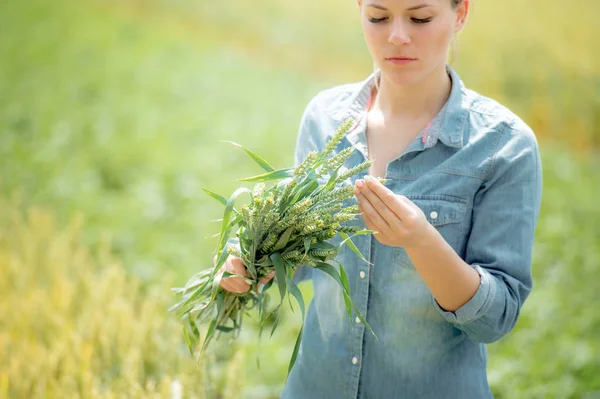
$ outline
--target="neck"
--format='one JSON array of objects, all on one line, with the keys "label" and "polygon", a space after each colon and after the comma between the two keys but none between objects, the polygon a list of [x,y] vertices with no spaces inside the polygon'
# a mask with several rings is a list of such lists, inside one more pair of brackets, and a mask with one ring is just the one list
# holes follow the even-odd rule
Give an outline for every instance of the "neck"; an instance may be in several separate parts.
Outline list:
[{"label": "neck", "polygon": [[382,116],[386,119],[408,118],[413,119],[422,117],[431,119],[438,113],[448,99],[451,89],[452,84],[444,64],[422,81],[417,84],[399,86],[387,80],[383,74],[381,76],[379,90],[373,104],[373,108],[378,109]]}]

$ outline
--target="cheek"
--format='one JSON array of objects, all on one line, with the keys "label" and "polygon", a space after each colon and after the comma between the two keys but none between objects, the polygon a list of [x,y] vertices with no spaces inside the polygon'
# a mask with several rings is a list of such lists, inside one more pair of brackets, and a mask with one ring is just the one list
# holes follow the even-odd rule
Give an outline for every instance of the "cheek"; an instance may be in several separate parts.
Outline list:
[{"label": "cheek", "polygon": [[386,38],[384,30],[367,21],[363,23],[363,32],[367,46],[372,55],[381,53],[380,52],[381,47],[386,44]]},{"label": "cheek", "polygon": [[419,39],[421,47],[426,47],[428,52],[433,56],[438,55],[445,57],[452,37],[452,28],[445,25],[439,26],[431,25],[424,29],[419,36]]}]

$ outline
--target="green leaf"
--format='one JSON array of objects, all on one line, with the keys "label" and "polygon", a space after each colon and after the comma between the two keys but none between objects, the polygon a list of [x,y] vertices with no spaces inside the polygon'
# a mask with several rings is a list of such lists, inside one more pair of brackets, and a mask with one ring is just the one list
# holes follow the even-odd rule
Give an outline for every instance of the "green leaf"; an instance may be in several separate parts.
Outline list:
[{"label": "green leaf", "polygon": [[285,178],[292,177],[294,169],[292,168],[283,169],[270,172],[255,176],[241,179],[238,179],[238,181],[251,182],[262,182],[266,181],[283,179]]},{"label": "green leaf", "polygon": [[336,249],[338,248],[334,245],[326,241],[321,241],[311,245],[311,249],[316,249],[325,250]]},{"label": "green leaf", "polygon": [[340,277],[345,292],[344,293],[344,298],[346,307],[350,318],[352,317],[351,308],[353,304],[349,295],[350,291],[347,273],[346,272],[343,266],[340,262],[337,262],[339,266],[340,270]]},{"label": "green leaf", "polygon": [[289,292],[293,295],[298,303],[301,310],[302,316],[302,320],[304,320],[305,314],[305,305],[301,291],[300,291],[295,283],[287,276],[286,275],[286,280],[288,287]]},{"label": "green leaf", "polygon": [[231,141],[224,141],[238,147],[244,150],[260,167],[268,172],[270,172],[274,171],[274,168],[266,161],[261,157],[255,153],[251,151],[239,144]]},{"label": "green leaf", "polygon": [[271,251],[278,251],[286,246],[293,231],[296,226],[289,226],[280,237],[275,245],[272,249]]},{"label": "green leaf", "polygon": [[290,202],[292,204],[294,204],[305,198],[312,193],[317,189],[318,189],[319,185],[318,181],[314,180],[310,180],[307,182],[299,185],[296,193]]},{"label": "green leaf", "polygon": [[222,312],[224,300],[224,295],[223,291],[222,291],[218,293],[217,298],[217,315],[220,316]]},{"label": "green leaf", "polygon": [[300,330],[296,340],[291,358],[289,363],[288,370],[288,377],[295,363],[299,349],[303,333],[303,325]]},{"label": "green leaf", "polygon": [[339,165],[330,175],[330,177],[324,188],[325,190],[329,190],[333,188],[335,186],[339,170],[340,169],[342,165]]},{"label": "green leaf", "polygon": [[340,274],[341,280],[343,284],[344,289],[348,292],[350,292],[348,277],[344,267],[343,266],[340,262],[337,262],[339,266],[340,270]]},{"label": "green leaf", "polygon": [[270,335],[270,337],[271,339],[273,335],[278,326],[280,320],[281,312],[281,306],[279,306],[277,312],[277,316],[272,327]]},{"label": "green leaf", "polygon": [[210,324],[203,343],[200,352],[204,352],[204,351],[208,345],[214,333],[217,324],[218,314],[217,314],[212,320]]},{"label": "green leaf", "polygon": [[353,304],[350,295],[345,291],[343,291],[343,296],[347,312],[350,319],[351,321],[352,317],[352,310]]},{"label": "green leaf", "polygon": [[377,341],[378,339],[378,338],[374,331],[373,331],[371,327],[361,313],[358,308],[354,303],[353,305],[354,309],[357,315],[357,316],[361,322],[371,333],[375,338]]},{"label": "green leaf", "polygon": [[221,243],[224,241],[225,233],[229,224],[235,201],[237,200],[238,196],[244,193],[248,193],[252,197],[252,191],[247,188],[243,187],[237,189],[231,196],[227,201],[226,206],[224,212],[222,224],[221,233],[219,242]]},{"label": "green leaf", "polygon": [[304,255],[305,257],[310,249],[311,245],[311,238],[307,237],[308,238],[304,238],[303,242],[304,246],[304,251],[305,249]]},{"label": "green leaf", "polygon": [[187,323],[183,323],[182,327],[183,329],[184,339],[186,343],[186,345],[190,353],[190,355],[194,356],[193,349],[193,345],[192,340],[189,334],[188,329]]},{"label": "green leaf", "polygon": [[[335,268],[335,267],[328,263],[322,262],[317,262],[316,265],[317,268],[328,274],[336,280],[342,289],[344,293],[349,294],[349,293],[344,284],[340,275],[336,269]],[[351,318],[351,313],[350,316]]]},{"label": "green leaf", "polygon": [[[352,251],[356,254],[365,262],[370,265],[372,265],[372,263],[366,260],[366,259],[359,250],[348,235],[347,233],[340,233],[339,235],[344,239],[340,245],[340,248],[345,243],[349,246]],[[354,234],[353,237],[357,235],[362,235],[369,234],[373,231],[369,230],[364,230]]]},{"label": "green leaf", "polygon": [[224,197],[205,188],[202,188],[203,191],[211,197],[215,199],[224,205],[227,205],[227,199]]},{"label": "green leaf", "polygon": [[[216,272],[212,271],[211,275],[201,286],[196,289],[192,295],[184,302],[179,307],[179,314],[185,313],[185,308],[192,302],[203,295],[207,294],[210,290],[207,290],[209,285],[212,281],[212,275]],[[224,259],[223,262],[217,262],[217,267],[221,267],[224,262]]]},{"label": "green leaf", "polygon": [[[361,313],[356,305],[352,302],[350,298],[348,299],[355,311],[359,319],[368,330],[373,334],[376,339],[378,339],[376,335]],[[339,265],[341,279],[344,284],[344,288],[346,289],[348,293],[350,292],[349,288],[348,277],[344,267],[342,263],[338,261],[335,262]]]},{"label": "green leaf", "polygon": [[285,296],[286,290],[286,271],[284,263],[280,253],[275,251],[270,257],[273,262],[275,266],[275,274],[277,281],[281,297],[282,303]]}]

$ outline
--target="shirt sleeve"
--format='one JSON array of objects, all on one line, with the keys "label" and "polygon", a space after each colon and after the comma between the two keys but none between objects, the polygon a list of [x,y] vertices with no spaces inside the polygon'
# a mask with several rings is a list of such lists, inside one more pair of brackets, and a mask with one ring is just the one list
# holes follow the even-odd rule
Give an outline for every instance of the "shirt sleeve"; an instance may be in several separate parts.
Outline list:
[{"label": "shirt sleeve", "polygon": [[435,306],[446,319],[460,329],[472,340],[483,343],[491,343],[505,336],[516,324],[522,306],[532,289],[531,265],[534,235],[541,205],[542,183],[542,170],[537,141],[532,131],[522,122],[517,126],[507,126],[501,134],[500,146],[493,158],[489,175],[474,197],[471,231],[466,248],[465,262],[471,265],[480,275],[480,284],[474,296],[465,304],[454,312],[446,311],[434,300]]}]

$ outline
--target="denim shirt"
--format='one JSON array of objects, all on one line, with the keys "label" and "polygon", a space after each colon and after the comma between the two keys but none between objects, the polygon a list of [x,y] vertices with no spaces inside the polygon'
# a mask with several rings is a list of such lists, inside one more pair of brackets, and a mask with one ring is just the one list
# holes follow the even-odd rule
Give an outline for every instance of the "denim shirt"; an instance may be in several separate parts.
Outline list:
[{"label": "denim shirt", "polygon": [[[531,129],[511,111],[494,101],[466,88],[455,71],[448,65],[447,70],[453,83],[449,99],[428,127],[417,136],[400,156],[389,163],[386,170],[387,187],[397,194],[406,196],[423,210],[428,220],[462,259],[480,274],[480,285],[472,298],[453,313],[439,306],[403,248],[383,245],[370,235],[354,237],[353,241],[371,265],[364,262],[345,246],[337,258],[347,270],[353,300],[377,335],[377,340],[357,318],[349,320],[340,288],[332,278],[319,270],[301,266],[295,280],[311,278],[314,285],[314,296],[307,312],[303,336],[295,365],[291,371],[282,394],[284,399],[415,398],[492,398],[486,375],[487,352],[485,344],[496,341],[511,331],[517,321],[521,307],[532,289],[531,265],[533,240],[541,203],[542,175],[537,141]],[[301,120],[295,156],[296,165],[311,151],[323,149],[342,121],[349,117],[359,121],[336,150],[354,146],[356,150],[345,166],[350,169],[368,158],[365,111],[378,71],[362,82],[338,86],[320,92],[310,101]],[[367,171],[344,182],[351,185]],[[366,228],[360,216],[354,224]],[[353,197],[346,205],[357,202]]]}]

